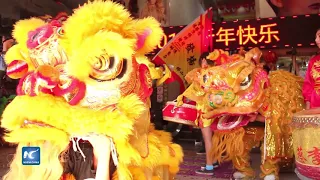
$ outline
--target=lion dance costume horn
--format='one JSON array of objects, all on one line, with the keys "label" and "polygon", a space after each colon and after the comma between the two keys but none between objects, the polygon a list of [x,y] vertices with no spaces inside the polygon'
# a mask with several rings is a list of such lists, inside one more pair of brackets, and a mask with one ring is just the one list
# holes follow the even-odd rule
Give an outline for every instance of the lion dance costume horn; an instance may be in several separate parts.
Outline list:
[{"label": "lion dance costume horn", "polygon": [[[18,144],[17,151],[5,179],[52,180],[58,180],[63,174],[63,164],[59,157],[68,147],[70,140],[75,137],[80,138],[92,133],[105,135],[111,138],[117,152],[117,168],[112,179],[172,179],[178,171],[183,155],[181,147],[172,143],[170,134],[155,130],[151,123],[149,110],[150,106],[149,98],[152,92],[152,80],[156,78],[163,82],[163,72],[148,61],[144,54],[152,51],[162,38],[163,33],[159,23],[154,18],[147,18],[139,20],[133,20],[128,12],[121,5],[108,1],[89,2],[78,9],[63,23],[53,20],[47,23],[37,18],[22,20],[16,23],[13,34],[18,43],[9,50],[6,55],[6,62],[8,66],[7,74],[12,78],[21,79],[17,91],[18,95],[6,108],[3,115],[2,126],[11,132],[6,135],[5,140],[9,142]],[[23,146],[39,146],[41,150],[41,164],[37,166],[22,166],[21,151]]]},{"label": "lion dance costume horn", "polygon": [[[183,96],[196,102],[197,111],[197,117],[194,122],[196,126],[205,127],[210,126],[214,133],[212,140],[213,146],[211,153],[212,158],[219,161],[232,160],[233,164],[237,171],[233,174],[235,179],[255,179],[255,174],[250,165],[250,152],[253,147],[258,146],[263,142],[262,151],[261,177],[265,179],[278,179],[279,167],[286,163],[293,164],[293,151],[292,132],[291,125],[293,114],[302,110],[304,106],[304,100],[301,92],[303,79],[283,70],[273,71],[268,75],[260,62],[260,58],[262,53],[259,49],[255,48],[247,52],[244,57],[241,55],[230,55],[220,50],[216,50],[207,57],[216,62],[216,66],[190,71],[186,76],[186,80],[191,83],[188,89],[181,95],[177,99],[177,106],[183,104]],[[265,123],[261,125],[250,123],[252,115],[260,113],[265,119]]]}]

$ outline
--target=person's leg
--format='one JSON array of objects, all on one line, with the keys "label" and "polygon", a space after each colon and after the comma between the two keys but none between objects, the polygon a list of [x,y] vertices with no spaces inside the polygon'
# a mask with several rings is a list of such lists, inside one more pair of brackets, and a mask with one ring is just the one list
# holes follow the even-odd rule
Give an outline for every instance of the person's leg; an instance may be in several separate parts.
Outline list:
[{"label": "person's leg", "polygon": [[[211,160],[213,159],[208,156],[210,155],[205,152],[210,152],[210,151],[212,147],[212,139],[213,133],[210,128],[211,127],[201,128],[202,136],[202,141],[203,145],[199,151],[197,153],[198,155],[203,154],[207,155],[206,156],[206,165],[202,166],[201,165],[201,169],[205,169],[208,164],[208,158],[210,158],[209,164]],[[213,165],[213,168],[215,168],[219,167],[219,163],[217,162],[215,162],[211,165]],[[206,150],[209,148],[209,151]],[[208,146],[205,145],[208,144]]]},{"label": "person's leg", "polygon": [[198,152],[197,151],[197,155],[205,155],[206,154],[205,145],[202,133],[201,131],[201,136],[199,137],[201,144],[201,146]]},{"label": "person's leg", "polygon": [[5,80],[4,77],[5,79],[6,72],[1,70],[0,71],[0,86],[2,86]]},{"label": "person's leg", "polygon": [[212,148],[212,132],[210,128],[211,127],[205,127],[201,129],[203,136],[204,143],[205,145],[205,149],[207,153],[206,154],[206,165],[212,165],[213,163],[212,157],[210,157],[208,152],[210,152]]},{"label": "person's leg", "polygon": [[213,171],[214,167],[213,164],[213,160],[210,156],[208,152],[210,152],[212,148],[212,134],[213,134],[210,128],[210,126],[202,128],[201,129],[202,133],[205,147],[206,155],[206,164],[205,168],[202,169],[198,171],[195,172],[198,174],[213,175]]}]

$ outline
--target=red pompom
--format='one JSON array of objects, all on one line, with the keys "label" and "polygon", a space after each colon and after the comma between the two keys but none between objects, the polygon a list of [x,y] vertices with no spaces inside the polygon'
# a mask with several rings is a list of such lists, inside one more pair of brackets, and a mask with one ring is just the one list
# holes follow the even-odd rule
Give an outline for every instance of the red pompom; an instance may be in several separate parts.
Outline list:
[{"label": "red pompom", "polygon": [[278,57],[275,52],[271,51],[269,51],[264,55],[264,59],[266,63],[271,63],[275,64],[277,62],[278,58]]}]

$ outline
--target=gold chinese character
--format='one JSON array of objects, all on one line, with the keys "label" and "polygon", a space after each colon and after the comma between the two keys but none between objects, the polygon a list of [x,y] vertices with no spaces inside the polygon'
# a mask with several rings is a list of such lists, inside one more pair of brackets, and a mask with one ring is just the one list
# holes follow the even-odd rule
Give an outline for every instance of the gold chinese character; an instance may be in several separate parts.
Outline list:
[{"label": "gold chinese character", "polygon": [[262,42],[267,36],[267,40],[265,40],[265,43],[271,43],[272,41],[272,37],[277,41],[279,41],[280,40],[278,36],[277,36],[279,33],[279,31],[272,31],[271,28],[277,26],[277,24],[275,23],[271,24],[261,25],[260,28],[260,35],[262,35],[262,36],[259,41],[260,42]]},{"label": "gold chinese character", "polygon": [[220,28],[216,35],[219,37],[216,41],[219,42],[224,42],[227,47],[229,44],[229,42],[233,41],[237,41],[236,40],[235,38],[230,38],[230,36],[234,36],[234,28],[227,29],[223,29],[221,26]]},{"label": "gold chinese character", "polygon": [[308,157],[312,157],[312,163],[315,165],[320,165],[320,149],[316,147],[315,148],[314,146],[312,151],[308,151]]},{"label": "gold chinese character", "polygon": [[[237,32],[237,36],[239,36],[239,43],[240,45],[244,45],[248,43],[249,41],[249,40],[255,44],[259,43],[253,38],[257,36],[258,36],[256,32],[256,28],[253,27],[253,28],[249,25],[245,28],[244,28],[241,26],[239,26],[239,28]],[[245,40],[243,39],[246,38]]]}]

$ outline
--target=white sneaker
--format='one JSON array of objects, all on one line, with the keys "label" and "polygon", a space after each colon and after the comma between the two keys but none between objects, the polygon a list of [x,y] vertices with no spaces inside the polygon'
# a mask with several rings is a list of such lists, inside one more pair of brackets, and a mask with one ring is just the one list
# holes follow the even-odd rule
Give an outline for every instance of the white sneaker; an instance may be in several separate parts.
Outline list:
[{"label": "white sneaker", "polygon": [[238,180],[242,179],[246,177],[246,175],[238,171],[236,173],[235,171],[233,175],[234,179]]},{"label": "white sneaker", "polygon": [[270,174],[266,176],[265,175],[264,180],[276,180],[276,178],[274,174]]}]

